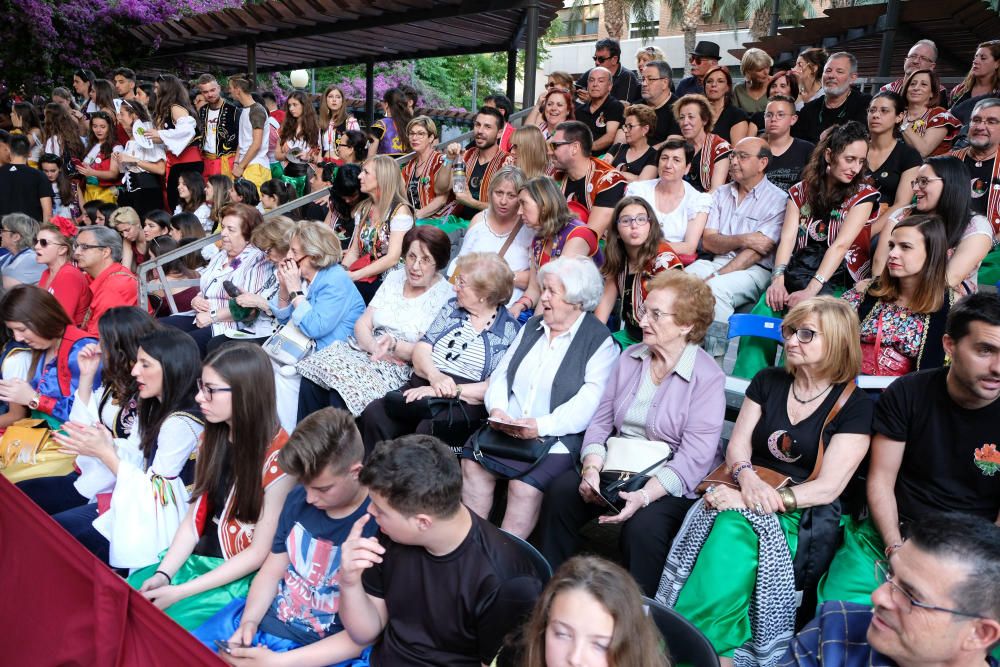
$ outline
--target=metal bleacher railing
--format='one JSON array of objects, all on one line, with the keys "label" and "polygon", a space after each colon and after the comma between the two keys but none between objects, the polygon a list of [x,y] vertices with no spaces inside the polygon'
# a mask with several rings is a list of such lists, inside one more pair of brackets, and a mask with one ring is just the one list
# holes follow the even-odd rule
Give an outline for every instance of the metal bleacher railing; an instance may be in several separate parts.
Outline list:
[{"label": "metal bleacher railing", "polygon": [[[221,240],[220,234],[215,233],[187,244],[143,263],[137,269],[139,284],[139,306],[145,309],[148,305],[150,292],[162,290],[172,313],[177,313],[176,304],[171,293],[171,288],[196,286],[200,284],[198,278],[182,279],[174,279],[168,278],[163,268],[166,264],[196,252],[200,253],[202,249]],[[324,189],[316,192],[309,193],[269,211],[264,214],[265,221],[288,213],[326,196],[328,190]],[[439,144],[437,148],[442,149],[448,144],[457,142],[463,145],[473,137],[474,132],[470,131]],[[510,121],[517,124],[531,112],[530,108],[512,114]],[[400,168],[413,158],[414,152],[396,158]]]}]

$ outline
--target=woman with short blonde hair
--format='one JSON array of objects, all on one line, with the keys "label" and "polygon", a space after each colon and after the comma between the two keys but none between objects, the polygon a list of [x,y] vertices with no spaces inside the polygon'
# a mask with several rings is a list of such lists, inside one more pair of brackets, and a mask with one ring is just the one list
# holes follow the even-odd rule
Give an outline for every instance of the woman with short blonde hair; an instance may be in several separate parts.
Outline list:
[{"label": "woman with short blonde hair", "polygon": [[636,56],[638,73],[640,78],[642,77],[646,64],[655,61],[666,61],[666,57],[663,51],[659,48],[655,46],[649,45],[639,50]]},{"label": "woman with short blonde hair", "polygon": [[750,48],[745,51],[741,60],[740,69],[745,81],[733,87],[733,103],[748,114],[764,113],[768,99],[767,90],[770,79],[770,70],[774,63],[772,57],[766,52],[758,48]]}]

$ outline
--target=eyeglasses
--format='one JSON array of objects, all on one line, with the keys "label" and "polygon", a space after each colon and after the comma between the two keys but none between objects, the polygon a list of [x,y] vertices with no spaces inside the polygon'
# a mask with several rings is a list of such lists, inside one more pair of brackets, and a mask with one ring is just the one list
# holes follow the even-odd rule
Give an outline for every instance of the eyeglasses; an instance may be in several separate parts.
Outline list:
[{"label": "eyeglasses", "polygon": [[597,55],[593,56],[593,61],[598,64],[602,64],[608,60],[609,60],[615,56],[595,56]]},{"label": "eyeglasses", "polygon": [[939,181],[944,179],[940,177],[925,177],[921,176],[911,180],[911,188],[916,189],[918,188],[923,189],[927,188],[928,184],[933,181]]},{"label": "eyeglasses", "polygon": [[234,390],[230,387],[213,387],[206,385],[202,379],[198,378],[196,382],[198,389],[206,398],[208,402],[212,401],[216,393],[230,393]]},{"label": "eyeglasses", "polygon": [[659,81],[666,79],[668,77],[645,77],[645,76],[641,78],[641,84],[647,84],[652,82]]},{"label": "eyeglasses", "polygon": [[97,245],[81,243],[77,243],[76,246],[79,249],[85,250],[94,249],[106,248],[109,246],[103,245]]},{"label": "eyeglasses", "polygon": [[974,125],[985,124],[991,128],[995,128],[1000,125],[1000,118],[983,118],[979,116],[975,116],[970,119],[970,125]]},{"label": "eyeglasses", "polygon": [[875,565],[875,575],[879,584],[888,583],[895,601],[903,612],[908,614],[912,612],[912,607],[933,611],[939,611],[971,618],[982,618],[981,614],[975,614],[970,612],[942,607],[921,602],[914,598],[911,594],[895,583],[890,563],[884,560],[876,560]]},{"label": "eyeglasses", "polygon": [[61,243],[53,241],[50,241],[46,239],[36,239],[35,244],[36,245],[42,248],[46,248],[50,245],[57,246],[65,246],[66,244]]},{"label": "eyeglasses", "polygon": [[617,219],[617,224],[633,228],[637,228],[645,226],[650,223],[649,217],[645,215],[638,215],[634,216],[622,216]]},{"label": "eyeglasses", "polygon": [[764,119],[777,119],[781,120],[793,114],[788,114],[784,112],[764,112]]},{"label": "eyeglasses", "polygon": [[906,55],[906,61],[918,61],[930,63],[936,62],[935,61],[925,56],[916,54]]},{"label": "eyeglasses", "polygon": [[421,136],[426,137],[430,135],[425,131],[421,130],[417,131],[412,131],[408,132],[408,136],[415,136],[419,137]]},{"label": "eyeglasses", "polygon": [[434,259],[430,257],[420,257],[413,253],[408,253],[405,257],[405,261],[416,266],[429,265],[434,265]]},{"label": "eyeglasses", "polygon": [[821,335],[822,332],[817,331],[806,328],[793,329],[789,326],[781,326],[781,332],[782,336],[785,340],[789,340],[794,335],[800,343],[806,344],[811,342],[816,335]]},{"label": "eyeglasses", "polygon": [[672,317],[676,315],[675,313],[670,313],[658,310],[659,309],[650,309],[645,311],[645,316],[649,316],[654,323],[658,323],[662,319],[669,316]]},{"label": "eyeglasses", "polygon": [[630,131],[637,128],[642,127],[642,125],[638,124],[632,124],[626,123],[622,126],[625,131]]},{"label": "eyeglasses", "polygon": [[570,141],[559,141],[551,140],[547,142],[549,147],[554,150],[561,146],[573,143],[575,142]]},{"label": "eyeglasses", "polygon": [[759,157],[761,156],[741,151],[733,151],[732,155],[739,161],[743,161],[748,159],[752,157]]}]

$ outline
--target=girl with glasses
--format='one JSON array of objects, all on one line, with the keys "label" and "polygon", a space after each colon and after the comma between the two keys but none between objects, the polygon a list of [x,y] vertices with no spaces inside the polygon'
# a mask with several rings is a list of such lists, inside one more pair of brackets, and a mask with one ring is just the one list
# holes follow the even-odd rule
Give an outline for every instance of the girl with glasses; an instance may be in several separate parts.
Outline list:
[{"label": "girl with glasses", "polygon": [[41,227],[35,239],[34,250],[38,263],[45,266],[38,283],[40,287],[53,294],[75,325],[80,326],[90,305],[91,293],[86,277],[71,261],[73,249],[73,241],[78,230],[69,219],[59,216],[53,216],[49,222]]},{"label": "girl with glasses", "polygon": [[192,498],[181,525],[162,560],[130,575],[128,582],[185,629],[193,630],[238,597],[246,598],[253,576],[269,554],[284,500],[296,482],[277,466],[277,458],[288,437],[277,421],[275,392],[270,360],[259,346],[248,343],[236,343],[220,348],[207,358],[197,381],[196,399],[206,424],[198,457]]}]

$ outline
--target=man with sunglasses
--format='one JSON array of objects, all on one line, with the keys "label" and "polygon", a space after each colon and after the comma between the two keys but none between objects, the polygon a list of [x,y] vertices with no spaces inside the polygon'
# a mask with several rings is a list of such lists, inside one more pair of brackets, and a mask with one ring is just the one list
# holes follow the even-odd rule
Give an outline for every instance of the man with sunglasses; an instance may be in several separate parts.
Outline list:
[{"label": "man with sunglasses", "polygon": [[689,55],[689,62],[691,66],[691,74],[680,81],[677,85],[675,92],[676,97],[680,98],[687,94],[700,94],[704,95],[703,78],[710,70],[718,66],[720,59],[720,48],[718,44],[710,41],[699,41],[694,49]]},{"label": "man with sunglasses", "polygon": [[872,596],[873,607],[838,600],[824,603],[816,616],[792,641],[777,667],[917,666],[921,665],[996,666],[998,661],[989,654],[992,647],[1000,638],[1000,529],[987,519],[961,514],[936,514],[912,524],[908,539],[887,559],[876,562],[872,568],[879,584]]},{"label": "man with sunglasses", "polygon": [[997,426],[1000,422],[1000,295],[979,293],[967,296],[950,308],[943,339],[944,349],[951,361],[950,366],[919,371],[896,379],[882,394],[876,407],[867,484],[867,502],[871,517],[862,521],[851,520],[845,528],[844,540],[819,588],[819,600],[840,600],[868,604],[870,594],[877,586],[871,563],[880,558],[890,558],[902,545],[911,525],[937,512],[959,512],[992,521],[1000,520],[1000,454],[997,450]]},{"label": "man with sunglasses", "polygon": [[[640,83],[636,73],[622,66],[620,62],[621,54],[620,44],[616,39],[606,38],[596,42],[593,60],[595,67],[602,67],[611,72],[612,82],[610,96],[624,103],[635,103],[642,101]],[[577,97],[580,102],[587,103],[591,101],[591,96],[588,90],[588,83],[591,70],[586,70],[575,83]]]},{"label": "man with sunglasses", "polygon": [[624,195],[627,183],[621,172],[607,162],[592,156],[593,139],[589,127],[578,121],[566,121],[556,126],[556,132],[549,141],[549,151],[557,171],[554,176],[574,213],[587,212],[586,224],[601,238],[611,224],[613,208]]}]

